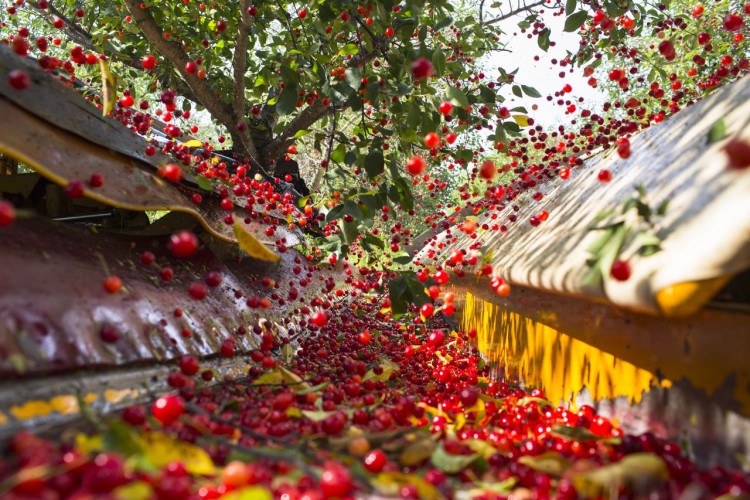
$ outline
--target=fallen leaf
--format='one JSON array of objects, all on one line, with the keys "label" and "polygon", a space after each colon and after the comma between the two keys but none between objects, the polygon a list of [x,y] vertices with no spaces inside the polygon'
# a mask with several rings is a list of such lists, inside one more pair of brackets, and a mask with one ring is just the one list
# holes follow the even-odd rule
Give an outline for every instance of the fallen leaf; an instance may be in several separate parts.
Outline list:
[{"label": "fallen leaf", "polygon": [[561,477],[570,466],[570,462],[564,457],[558,453],[552,452],[546,452],[536,456],[525,455],[519,458],[518,462],[523,464],[537,471],[556,477]]},{"label": "fallen leaf", "polygon": [[406,485],[412,485],[416,487],[420,499],[427,500],[438,500],[444,498],[436,487],[419,476],[412,474],[407,474],[399,472],[385,472],[377,475],[372,481],[373,486],[383,495],[394,497],[398,497],[400,489]]},{"label": "fallen leaf", "polygon": [[635,453],[625,457],[620,461],[582,473],[573,475],[574,485],[579,492],[587,496],[594,497],[607,494],[611,491],[616,491],[622,487],[627,487],[635,494],[643,493],[662,483],[668,479],[668,471],[665,462],[655,454],[645,453]]},{"label": "fallen leaf", "polygon": [[280,256],[271,250],[251,233],[240,223],[235,221],[233,228],[240,248],[251,257],[261,260],[271,262],[277,262],[280,260]]},{"label": "fallen leaf", "polygon": [[425,460],[431,457],[437,445],[436,441],[431,437],[426,437],[415,441],[406,446],[399,456],[399,463],[404,466],[411,466],[420,464]]},{"label": "fallen leaf", "polygon": [[455,455],[447,453],[442,443],[440,443],[431,455],[431,461],[434,466],[444,472],[451,474],[455,474],[461,472],[482,456],[476,453],[468,455]]}]

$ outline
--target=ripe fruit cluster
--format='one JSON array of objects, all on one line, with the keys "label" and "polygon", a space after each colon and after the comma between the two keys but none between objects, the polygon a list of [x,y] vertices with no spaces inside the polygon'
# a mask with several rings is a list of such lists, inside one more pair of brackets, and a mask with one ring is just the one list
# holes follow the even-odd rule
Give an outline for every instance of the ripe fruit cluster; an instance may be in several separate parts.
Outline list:
[{"label": "ripe fruit cluster", "polygon": [[[298,355],[285,371],[304,383],[267,383],[278,368],[266,361],[280,342],[271,340],[264,350],[251,352],[247,379],[226,379],[211,387],[205,384],[213,378],[194,356],[179,358],[181,384],[177,394],[160,395],[150,406],[151,422],[143,405],[129,406],[120,417],[132,432],[147,434],[158,429],[192,446],[201,446],[217,466],[215,475],[196,474],[187,456],[175,455],[175,460],[156,470],[141,467],[131,441],[126,445],[86,454],[71,443],[52,443],[23,432],[14,437],[0,477],[11,488],[4,498],[76,498],[120,494],[136,484],[155,498],[212,499],[253,486],[269,491],[276,498],[325,499],[377,493],[415,499],[427,493],[452,498],[462,491],[482,492],[480,498],[496,498],[490,490],[503,481],[511,485],[508,494],[567,499],[581,498],[573,472],[562,476],[538,464],[543,459],[584,472],[645,455],[662,470],[643,483],[620,489],[620,497],[676,497],[698,484],[713,496],[750,491],[750,475],[716,468],[704,472],[688,460],[677,445],[648,434],[628,436],[585,404],[575,412],[545,400],[543,390],[525,390],[493,377],[471,341],[477,332],[451,333],[442,316],[433,317],[429,330],[387,321],[376,302],[358,301],[303,337]],[[406,477],[395,491],[383,485],[383,477]],[[364,330],[371,336],[367,343],[360,342]],[[351,471],[360,464],[356,477]]]}]

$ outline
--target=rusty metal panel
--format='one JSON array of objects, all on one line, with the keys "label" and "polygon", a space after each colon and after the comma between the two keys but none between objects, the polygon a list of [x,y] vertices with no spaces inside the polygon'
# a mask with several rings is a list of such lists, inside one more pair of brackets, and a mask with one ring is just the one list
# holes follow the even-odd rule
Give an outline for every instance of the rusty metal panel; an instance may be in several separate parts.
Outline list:
[{"label": "rusty metal panel", "polygon": [[[173,359],[185,353],[206,356],[216,353],[225,339],[234,338],[240,351],[255,348],[257,335],[251,332],[262,316],[282,325],[296,318],[295,311],[310,301],[304,297],[323,297],[334,288],[334,274],[319,272],[305,287],[300,282],[308,273],[306,261],[293,249],[283,253],[281,262],[276,265],[245,257],[224,263],[205,245],[188,261],[173,257],[167,247],[168,237],[143,237],[98,233],[91,229],[54,222],[38,217],[19,217],[18,221],[0,232],[0,376],[26,376],[96,367],[108,367]],[[210,271],[218,272],[223,279],[219,287],[209,288],[204,300],[196,300],[187,293],[192,282],[203,282]],[[124,291],[111,295],[103,289],[103,282],[109,274],[121,277]],[[270,309],[251,309],[246,303],[247,296],[272,297]],[[115,344],[102,341],[100,334],[103,325],[114,326],[121,336]],[[157,262],[149,266],[142,265],[138,256],[144,251],[154,252]],[[164,282],[158,273],[165,267],[173,268],[174,279]],[[272,286],[263,286],[262,277],[271,280]],[[239,327],[244,327],[247,333],[237,334]]]}]

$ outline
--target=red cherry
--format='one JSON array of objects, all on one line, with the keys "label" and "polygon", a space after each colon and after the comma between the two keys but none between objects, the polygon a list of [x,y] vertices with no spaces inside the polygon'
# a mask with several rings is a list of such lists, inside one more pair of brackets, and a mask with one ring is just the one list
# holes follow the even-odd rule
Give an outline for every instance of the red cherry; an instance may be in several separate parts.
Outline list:
[{"label": "red cherry", "polygon": [[420,311],[420,315],[425,318],[431,318],[434,312],[434,308],[433,304],[429,303],[426,303],[421,306]]},{"label": "red cherry", "polygon": [[443,284],[449,283],[448,282],[450,278],[449,274],[445,271],[443,270],[439,270],[432,275],[433,279],[440,285],[445,285]]},{"label": "red cherry", "polygon": [[612,174],[609,170],[605,169],[603,169],[599,171],[598,176],[598,180],[603,183],[607,183],[611,181],[612,179]]},{"label": "red cherry", "polygon": [[188,290],[189,295],[195,299],[200,300],[204,299],[207,294],[207,290],[205,286],[201,283],[197,282],[194,282],[189,285]]},{"label": "red cherry", "polygon": [[488,180],[492,179],[496,175],[497,169],[496,165],[490,160],[484,160],[479,170],[479,173],[481,177]]},{"label": "red cherry", "polygon": [[93,188],[101,187],[102,186],[104,182],[104,178],[102,174],[98,173],[93,173],[95,174],[92,174],[89,180],[89,186]]},{"label": "red cherry", "polygon": [[298,12],[298,18],[300,19],[304,19],[306,18],[308,13],[306,9],[300,9]]},{"label": "red cherry", "polygon": [[426,167],[426,161],[422,158],[418,156],[412,156],[407,162],[406,166],[407,170],[410,174],[414,176],[419,175],[425,171]]},{"label": "red cherry", "polygon": [[413,79],[418,80],[430,77],[434,75],[434,69],[431,61],[425,58],[420,58],[413,62],[411,67],[411,71]]},{"label": "red cherry", "polygon": [[228,338],[223,341],[219,351],[222,357],[227,358],[232,358],[235,354],[235,342],[233,338]]},{"label": "red cherry", "polygon": [[122,287],[122,282],[120,278],[116,276],[110,276],[105,279],[103,285],[104,289],[110,294],[114,294],[120,291]]},{"label": "red cherry", "polygon": [[452,112],[453,108],[453,106],[450,102],[444,101],[439,105],[439,109],[440,113],[444,115],[448,115]]},{"label": "red cherry", "polygon": [[0,200],[0,227],[4,227],[8,226],[14,222],[15,218],[15,209],[14,205],[9,202],[5,200]]},{"label": "red cherry", "polygon": [[370,332],[368,331],[362,331],[358,336],[359,341],[363,344],[366,345],[370,343],[372,336]]},{"label": "red cherry", "polygon": [[156,58],[152,55],[145,55],[141,60],[141,64],[144,69],[149,70],[149,71],[154,69],[156,64]]},{"label": "red cherry", "polygon": [[197,251],[199,243],[198,237],[192,231],[183,230],[173,234],[170,239],[170,248],[173,254],[178,257],[183,258],[189,257]]},{"label": "red cherry", "polygon": [[374,474],[378,473],[382,471],[386,465],[388,461],[386,454],[382,450],[378,449],[373,450],[366,455],[363,460],[364,466],[369,472]]},{"label": "red cherry", "polygon": [[194,356],[190,355],[185,355],[180,358],[179,362],[179,366],[182,373],[187,376],[193,376],[199,371],[200,367],[198,360]]},{"label": "red cherry", "polygon": [[457,134],[450,132],[445,137],[446,142],[451,145],[455,143],[457,139]]},{"label": "red cherry", "polygon": [[430,333],[427,340],[427,343],[429,346],[436,347],[442,346],[445,340],[445,336],[443,332],[439,330],[435,330]]},{"label": "red cherry", "polygon": [[742,28],[743,24],[743,20],[741,16],[735,13],[729,13],[724,19],[723,24],[725,29],[733,32],[738,31]]},{"label": "red cherry", "polygon": [[394,29],[392,27],[388,27],[385,29],[385,33],[386,37],[392,37],[394,33]]},{"label": "red cherry", "polygon": [[189,74],[193,74],[197,71],[198,67],[196,63],[193,61],[188,61],[185,65],[185,72]]},{"label": "red cherry", "polygon": [[318,310],[311,314],[310,319],[310,323],[318,327],[323,327],[328,323],[328,319],[326,313]]},{"label": "red cherry", "polygon": [[155,262],[155,256],[152,252],[148,251],[144,251],[140,256],[140,260],[143,265],[145,266],[149,266]]},{"label": "red cherry", "polygon": [[325,462],[324,469],[320,479],[320,488],[324,496],[328,498],[334,497],[337,498],[348,496],[353,488],[353,482],[349,471],[339,464],[335,462]]},{"label": "red cherry", "polygon": [[12,70],[8,75],[8,81],[11,87],[17,90],[24,90],[30,86],[31,82],[30,78],[24,71],[20,70]]},{"label": "red cherry", "polygon": [[437,148],[439,146],[441,139],[437,134],[433,132],[429,132],[424,138],[424,142],[427,147],[431,149]]},{"label": "red cherry", "polygon": [[118,341],[120,337],[120,333],[118,329],[113,325],[106,323],[101,326],[99,334],[102,341],[106,343],[114,343]]},{"label": "red cherry", "polygon": [[610,273],[613,278],[619,281],[624,281],[628,280],[631,274],[631,270],[630,266],[628,262],[623,260],[615,260],[611,267]]},{"label": "red cherry", "polygon": [[171,163],[162,166],[157,169],[157,175],[160,177],[165,179],[170,182],[176,183],[182,180],[184,176],[184,173],[180,167],[175,164]]},{"label": "red cherry", "polygon": [[168,425],[176,421],[184,412],[184,405],[182,401],[178,396],[172,395],[159,397],[152,405],[152,414],[155,419],[164,425]]},{"label": "red cherry", "polygon": [[730,140],[725,146],[724,149],[729,159],[729,168],[742,169],[750,167],[750,142],[738,138]]}]

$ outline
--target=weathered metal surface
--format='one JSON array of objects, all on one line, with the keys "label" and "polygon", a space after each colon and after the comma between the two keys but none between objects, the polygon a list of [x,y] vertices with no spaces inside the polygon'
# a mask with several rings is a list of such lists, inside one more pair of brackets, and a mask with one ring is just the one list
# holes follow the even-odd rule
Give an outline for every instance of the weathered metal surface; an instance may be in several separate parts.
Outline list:
[{"label": "weathered metal surface", "polygon": [[[252,349],[257,343],[251,328],[263,317],[280,324],[294,323],[295,308],[309,304],[310,297],[323,296],[334,288],[334,274],[320,273],[305,286],[300,283],[310,273],[305,262],[294,249],[284,253],[280,263],[272,264],[248,258],[222,262],[204,245],[193,259],[175,259],[167,249],[168,237],[141,237],[96,233],[88,229],[49,221],[39,217],[20,218],[0,233],[0,376],[36,376],[45,373],[169,360],[186,353],[206,356],[217,352],[225,338],[235,338],[238,350]],[[210,288],[204,300],[190,298],[187,287],[194,282],[203,282],[211,270],[223,276],[221,286]],[[123,281],[123,292],[109,295],[102,286],[107,275],[117,275]],[[120,331],[120,339],[111,345],[102,341],[100,331],[103,325],[110,325]],[[272,298],[270,309],[252,309],[245,304],[250,295]],[[146,267],[140,263],[139,256],[144,250],[156,254],[156,264]],[[174,280],[160,280],[159,271],[168,266],[174,270]],[[262,285],[263,277],[273,280],[271,287]],[[244,327],[248,333],[238,334],[238,327]]]},{"label": "weathered metal surface", "polygon": [[487,287],[476,287],[468,280],[458,285],[457,292],[466,293],[466,302],[459,307],[462,329],[477,329],[479,350],[508,378],[520,380],[528,386],[544,388],[547,398],[555,403],[591,404],[605,415],[615,417],[627,433],[651,432],[675,440],[687,439],[697,460],[703,463],[725,463],[737,466],[737,454],[750,459],[750,364],[746,361],[750,347],[750,314],[709,308],[688,319],[669,319],[619,310],[614,306],[517,287],[509,298],[501,298]]},{"label": "weathered metal surface", "polygon": [[[623,307],[659,314],[691,312],[710,299],[712,294],[703,292],[706,284],[720,285],[715,279],[724,279],[750,267],[750,169],[731,169],[722,148],[732,136],[750,140],[750,77],[720,88],[712,95],[663,122],[630,139],[632,155],[627,161],[616,154],[602,154],[585,161],[583,166],[573,168],[570,180],[555,179],[516,198],[503,209],[479,215],[479,226],[507,226],[507,232],[479,229],[474,240],[455,227],[441,232],[416,253],[415,260],[426,265],[444,264],[452,251],[473,248],[492,248],[491,262],[495,274],[513,283],[551,292],[601,298]],[[662,241],[662,251],[647,257],[638,256],[638,242],[629,240],[621,254],[631,262],[632,274],[626,282],[609,279],[587,286],[583,279],[588,271],[589,247],[602,233],[589,231],[595,215],[606,210],[620,211],[626,198],[634,194],[636,185],[643,185],[652,208],[670,199],[666,214],[656,219],[655,235]],[[709,128],[719,119],[724,119],[728,136],[712,144],[707,141]],[[528,220],[544,209],[550,218],[534,228]],[[599,169],[609,169],[614,177],[610,183],[600,183],[596,177]],[[659,294],[666,290],[681,291],[671,299],[684,303],[668,304]],[[532,200],[532,194],[538,188],[545,196],[539,203]],[[436,260],[429,258],[431,249],[437,252]],[[520,205],[520,210],[514,212],[510,205]],[[682,284],[689,285],[683,290],[676,290]]]},{"label": "weathered metal surface", "polygon": [[[133,133],[112,117],[102,117],[101,111],[83,97],[80,93],[64,84],[43,70],[35,59],[16,56],[11,49],[5,45],[0,45],[0,95],[43,120],[59,128],[106,148],[153,166],[158,166],[171,161],[167,156],[159,152],[151,157],[145,154],[145,140]],[[27,73],[33,83],[26,89],[20,92],[9,85],[8,74],[14,70],[21,70]]]},{"label": "weathered metal surface", "polygon": [[[94,371],[90,370],[55,374],[47,377],[19,380],[6,380],[0,383],[0,443],[23,429],[30,429],[39,434],[52,434],[71,425],[84,423],[80,402],[96,414],[108,414],[134,404],[149,402],[157,394],[172,391],[167,382],[168,374],[176,370],[175,365],[153,363],[146,365],[138,365]],[[246,376],[250,363],[245,355],[228,359],[214,358],[201,361],[202,370],[211,370],[215,378],[209,383],[198,381],[198,385],[213,383],[229,377],[236,379]]]},{"label": "weathered metal surface", "polygon": [[[165,182],[155,175],[151,166],[92,143],[42,120],[0,97],[0,115],[4,117],[0,124],[0,151],[23,162],[53,182],[65,186],[72,180],[83,181],[85,188],[85,196],[104,204],[129,210],[169,210],[185,212],[193,216],[208,230],[218,237],[231,242],[236,242],[232,227],[224,222],[225,216],[232,212],[235,220],[243,222],[250,233],[273,248],[276,240],[285,240],[284,246],[292,246],[300,242],[301,237],[298,231],[290,231],[284,222],[276,227],[276,235],[273,241],[262,234],[267,225],[261,222],[264,208],[258,205],[253,207],[260,216],[252,220],[247,209],[237,207],[230,213],[220,208],[220,200],[207,192]],[[93,173],[100,173],[104,178],[103,186],[96,188],[88,187],[87,182]],[[204,197],[200,205],[196,205],[189,200],[192,193],[200,193]],[[274,221],[281,214],[273,213]]]}]

